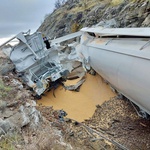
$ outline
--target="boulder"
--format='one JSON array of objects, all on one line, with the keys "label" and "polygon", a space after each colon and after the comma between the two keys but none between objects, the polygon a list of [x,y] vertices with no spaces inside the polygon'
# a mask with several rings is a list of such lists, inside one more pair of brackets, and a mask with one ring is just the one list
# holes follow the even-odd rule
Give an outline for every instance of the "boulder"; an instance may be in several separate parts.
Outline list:
[{"label": "boulder", "polygon": [[13,64],[11,63],[7,63],[5,64],[1,64],[0,67],[0,74],[3,75],[7,75],[8,73],[9,72],[10,72],[15,68]]},{"label": "boulder", "polygon": [[3,113],[7,105],[6,101],[0,100],[0,109],[1,113]]},{"label": "boulder", "polygon": [[6,120],[10,122],[15,126],[19,128],[23,127],[27,125],[29,125],[29,126],[34,128],[35,127],[39,126],[42,119],[42,117],[39,111],[37,111],[35,107],[25,107],[22,105],[21,107],[20,105],[19,111],[15,114],[8,118]]},{"label": "boulder", "polygon": [[9,131],[12,127],[12,126],[9,121],[3,120],[0,118],[0,136],[9,132]]},{"label": "boulder", "polygon": [[95,25],[97,26],[101,26],[107,28],[115,28],[119,26],[119,25],[116,21],[115,19],[109,19],[111,20],[101,21],[97,24]]},{"label": "boulder", "polygon": [[145,19],[142,24],[142,26],[150,26],[150,13]]}]

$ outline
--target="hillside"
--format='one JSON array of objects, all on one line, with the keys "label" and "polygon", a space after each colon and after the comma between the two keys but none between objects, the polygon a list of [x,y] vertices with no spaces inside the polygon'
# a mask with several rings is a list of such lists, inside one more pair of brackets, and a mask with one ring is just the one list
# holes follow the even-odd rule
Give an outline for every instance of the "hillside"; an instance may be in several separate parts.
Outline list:
[{"label": "hillside", "polygon": [[98,24],[98,25],[108,27],[150,27],[150,1],[148,0],[145,1],[141,0],[88,0],[68,0],[63,6],[58,9],[54,10],[50,15],[49,14],[39,28],[38,31],[40,31],[46,35],[51,38],[58,37],[65,35],[69,33],[75,32],[79,30],[83,27],[87,27]]},{"label": "hillside", "polygon": [[[0,51],[0,150],[81,150],[146,150],[150,149],[150,121],[148,117],[146,119],[137,114],[136,106],[130,101],[122,95],[117,94],[113,88],[93,70],[90,70],[86,75],[86,82],[79,88],[75,89],[75,91],[67,91],[67,86],[55,84],[49,93],[48,92],[42,93],[42,100],[37,100],[32,88],[29,88],[26,84],[22,83],[21,74],[17,74],[11,61],[5,54]],[[83,27],[97,25],[107,27],[150,27],[150,0],[69,0],[58,9],[56,9],[46,17],[44,21],[41,25],[38,30],[43,33],[51,39],[65,35],[79,30]],[[103,101],[102,104],[98,103],[94,104],[94,112],[92,116],[86,118],[82,121],[68,115],[73,111],[74,115],[81,117],[84,110],[83,107],[85,108],[85,113],[90,112],[91,101],[93,102],[93,97],[98,101],[100,101],[100,95]],[[82,65],[74,66],[72,74],[69,82],[75,82],[73,74],[77,72],[81,74],[80,70]],[[62,108],[55,108],[54,105],[50,105],[46,102],[58,103],[59,100]],[[67,105],[71,111],[67,111],[62,105],[62,104]],[[81,111],[79,111],[70,106],[81,107]],[[65,51],[63,48],[62,52],[70,52],[69,48]],[[104,94],[110,97],[110,99],[104,98]],[[67,98],[69,103],[64,102]],[[76,103],[80,104],[78,106],[74,105]],[[100,85],[101,89],[97,89]],[[102,89],[105,85],[106,89]],[[112,92],[111,96],[108,92]],[[83,99],[86,94],[85,101]],[[43,101],[45,97],[45,101],[45,105]],[[90,77],[90,82],[87,81]],[[89,99],[91,100],[88,104]]]}]

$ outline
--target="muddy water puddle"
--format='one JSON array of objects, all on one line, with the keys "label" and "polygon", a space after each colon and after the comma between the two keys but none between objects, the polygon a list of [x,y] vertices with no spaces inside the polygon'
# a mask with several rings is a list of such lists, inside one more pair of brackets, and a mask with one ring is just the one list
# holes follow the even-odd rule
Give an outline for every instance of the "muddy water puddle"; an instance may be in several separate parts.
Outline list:
[{"label": "muddy water puddle", "polygon": [[[70,91],[66,90],[61,86],[56,89],[55,92],[55,98],[53,92],[51,91],[44,96],[43,95],[42,99],[38,101],[38,104],[41,104],[45,106],[53,106],[54,109],[58,109],[58,110],[62,109],[68,113],[67,117],[70,118],[74,119],[78,121],[82,121],[91,117],[93,114],[96,108],[96,105],[99,104],[101,105],[104,101],[109,100],[110,98],[115,96],[115,93],[112,92],[110,88],[107,84],[103,82],[102,78],[98,75],[94,76],[87,74],[86,76],[86,80],[80,88],[79,92]],[[74,82],[75,84],[75,81],[68,81],[67,84],[71,84],[71,82]]]}]

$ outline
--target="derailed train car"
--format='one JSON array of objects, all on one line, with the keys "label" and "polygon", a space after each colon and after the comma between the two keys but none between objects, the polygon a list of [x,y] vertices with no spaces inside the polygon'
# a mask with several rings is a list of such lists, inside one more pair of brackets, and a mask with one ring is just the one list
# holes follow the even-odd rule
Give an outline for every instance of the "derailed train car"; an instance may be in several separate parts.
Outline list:
[{"label": "derailed train car", "polygon": [[[81,35],[81,33],[79,32],[59,38],[55,39],[51,41],[51,45],[50,47],[50,43],[48,43],[49,46],[46,45],[44,40],[45,39],[40,32],[36,32],[32,34],[31,35],[29,31],[27,32],[22,32],[18,34],[0,46],[1,47],[2,47],[13,40],[16,39],[18,40],[18,43],[14,45],[11,49],[9,56],[10,60],[12,61],[15,66],[15,71],[22,81],[23,82],[31,88],[35,93],[37,98],[41,98],[41,95],[45,92],[50,90],[55,87],[58,82],[59,84],[59,80],[65,80],[68,74],[72,71],[74,62],[70,63],[71,61],[75,61],[74,59],[72,60],[71,55],[68,59],[70,53],[64,53],[60,51],[65,48],[65,46],[61,46],[59,43],[73,38]],[[47,40],[46,42],[50,42]]]},{"label": "derailed train car", "polygon": [[106,80],[120,93],[126,97],[138,106],[143,110],[149,114],[150,114],[150,68],[149,70],[150,64],[150,28],[126,28],[106,29],[97,27],[95,28],[86,28],[82,29],[83,34],[81,38],[81,52],[85,57],[87,61],[97,73],[98,73]]},{"label": "derailed train car", "polygon": [[36,33],[30,35],[30,33],[29,32],[25,33],[22,32],[17,35],[3,44],[3,45],[9,42],[14,39],[18,39],[20,41],[14,46],[13,46],[9,56],[15,67],[16,72],[23,82],[33,89],[37,95],[36,96],[40,98],[41,94],[42,94],[47,90],[49,90],[50,86],[51,83],[56,81],[65,75],[67,71],[60,63],[58,56],[58,52],[56,49],[52,48],[49,50],[47,49],[45,44],[41,33],[39,32],[34,32]]},{"label": "derailed train car", "polygon": [[58,53],[59,45],[56,49],[55,45],[70,39],[81,36],[79,44],[75,44],[69,45],[74,51],[69,55],[77,60],[82,62],[84,68],[90,69],[90,66],[106,80],[118,91],[118,93],[122,94],[147,113],[150,114],[150,81],[149,77],[150,73],[149,66],[150,68],[150,28],[114,28],[116,29],[95,27],[96,28],[84,28],[79,32],[56,39],[50,41],[53,46],[48,50],[45,48],[41,34],[42,33],[36,33],[32,35],[25,35],[21,33],[16,36],[20,41],[19,45],[16,45],[11,52],[10,58],[15,65],[17,70],[23,77],[26,81],[29,86],[33,88],[39,96],[49,88],[49,83],[57,81],[60,77],[66,76],[67,72],[71,71],[72,66],[66,65],[62,65],[58,57]]}]

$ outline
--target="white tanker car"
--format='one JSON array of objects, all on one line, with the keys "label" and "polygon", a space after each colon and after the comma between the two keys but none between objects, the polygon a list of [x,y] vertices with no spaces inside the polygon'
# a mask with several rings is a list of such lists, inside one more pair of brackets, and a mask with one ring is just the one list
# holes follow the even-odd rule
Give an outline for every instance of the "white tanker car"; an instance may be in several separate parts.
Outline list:
[{"label": "white tanker car", "polygon": [[81,30],[83,34],[81,38],[81,44],[82,46],[81,51],[85,58],[96,72],[109,82],[116,90],[137,105],[143,110],[149,114],[150,114],[150,28],[125,28],[107,29],[96,27],[98,28],[85,28]]}]

